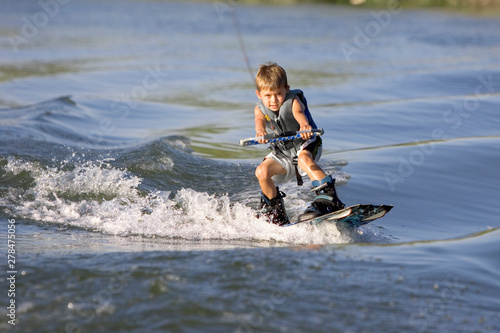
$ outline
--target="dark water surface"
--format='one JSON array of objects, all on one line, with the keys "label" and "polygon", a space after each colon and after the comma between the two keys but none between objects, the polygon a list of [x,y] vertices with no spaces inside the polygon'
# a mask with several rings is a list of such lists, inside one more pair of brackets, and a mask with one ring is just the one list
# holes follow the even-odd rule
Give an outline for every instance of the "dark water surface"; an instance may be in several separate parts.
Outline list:
[{"label": "dark water surface", "polygon": [[[86,1],[6,1],[0,13],[0,213],[3,260],[2,285],[4,315],[0,325],[2,331],[33,332],[500,332],[499,248],[500,146],[500,19],[397,7],[374,10],[325,5],[243,6],[236,2]],[[383,203],[396,206],[387,216],[353,232],[326,225],[277,228],[253,217],[259,198],[259,187],[252,173],[266,152],[262,147],[238,147],[239,138],[253,136],[253,107],[257,101],[236,32],[240,31],[253,72],[262,61],[275,60],[286,69],[291,87],[304,89],[316,123],[325,130],[322,167],[337,178],[339,195],[346,204]],[[287,193],[286,204],[292,219],[304,209],[312,198],[308,180],[302,189],[291,182],[280,187]],[[10,303],[15,300],[15,327],[9,323]],[[8,253],[16,257],[14,266],[9,268]]]}]

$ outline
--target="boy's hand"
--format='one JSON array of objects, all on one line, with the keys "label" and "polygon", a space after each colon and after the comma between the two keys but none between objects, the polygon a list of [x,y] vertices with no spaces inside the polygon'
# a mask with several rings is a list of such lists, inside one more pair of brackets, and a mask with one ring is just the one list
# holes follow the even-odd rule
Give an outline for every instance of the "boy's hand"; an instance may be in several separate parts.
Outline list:
[{"label": "boy's hand", "polygon": [[[262,137],[266,135],[268,133],[264,131],[265,132],[259,132],[255,135],[258,137]],[[263,144],[267,143],[267,140],[266,140],[263,138],[259,140],[259,143]]]},{"label": "boy's hand", "polygon": [[[312,131],[307,133],[301,133],[301,138],[305,140],[306,140],[310,139],[313,135]],[[312,127],[309,124],[300,126],[299,132],[300,131],[307,131],[312,129]]]}]

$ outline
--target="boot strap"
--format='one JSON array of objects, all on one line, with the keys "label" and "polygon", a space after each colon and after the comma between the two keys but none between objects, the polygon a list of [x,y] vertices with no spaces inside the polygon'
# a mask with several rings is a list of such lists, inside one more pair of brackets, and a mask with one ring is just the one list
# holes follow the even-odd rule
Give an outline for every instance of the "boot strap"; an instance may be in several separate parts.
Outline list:
[{"label": "boot strap", "polygon": [[326,183],[322,184],[318,186],[312,188],[311,191],[312,192],[316,192],[321,190],[329,185],[331,183]]},{"label": "boot strap", "polygon": [[318,195],[314,200],[313,202],[317,202],[319,203],[324,202],[322,203],[327,203],[331,204],[333,202],[334,198],[332,196],[324,195]]}]

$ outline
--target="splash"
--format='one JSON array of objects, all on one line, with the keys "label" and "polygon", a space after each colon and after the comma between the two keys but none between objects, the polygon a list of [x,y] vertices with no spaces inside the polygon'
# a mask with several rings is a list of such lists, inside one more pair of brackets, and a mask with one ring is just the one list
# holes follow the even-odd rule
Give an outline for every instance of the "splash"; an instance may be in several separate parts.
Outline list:
[{"label": "splash", "polygon": [[[125,169],[117,168],[111,165],[112,159],[93,162],[62,163],[56,167],[47,167],[38,163],[9,157],[3,171],[12,178],[26,173],[33,179],[27,187],[10,187],[7,194],[0,200],[0,204],[12,215],[20,218],[108,234],[124,236],[138,235],[145,237],[164,237],[169,239],[242,241],[259,243],[312,244],[344,243],[353,241],[356,235],[338,231],[334,225],[299,225],[288,228],[280,228],[255,217],[255,211],[245,203],[238,201],[233,203],[227,194],[210,194],[192,189],[181,189],[174,194],[167,191],[145,191],[140,189],[142,180]],[[289,205],[298,206],[307,203],[295,192],[291,192]]]}]

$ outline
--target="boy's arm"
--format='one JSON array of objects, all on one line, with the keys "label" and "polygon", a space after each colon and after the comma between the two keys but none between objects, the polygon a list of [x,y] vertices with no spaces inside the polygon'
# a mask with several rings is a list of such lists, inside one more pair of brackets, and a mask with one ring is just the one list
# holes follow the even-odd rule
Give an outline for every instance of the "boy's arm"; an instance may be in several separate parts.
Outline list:
[{"label": "boy's arm", "polygon": [[[299,131],[303,131],[310,130],[313,128],[310,125],[304,112],[305,108],[305,106],[296,96],[292,104],[292,110],[295,120],[299,123],[300,127]],[[301,135],[302,139],[306,140],[311,138],[313,134],[314,133],[308,132],[310,133],[302,133]]]},{"label": "boy's arm", "polygon": [[[255,120],[255,126],[256,136],[263,136],[267,134],[266,127],[266,120],[264,115],[257,105],[254,110]],[[266,143],[264,139],[263,139],[259,142],[262,143]]]}]

